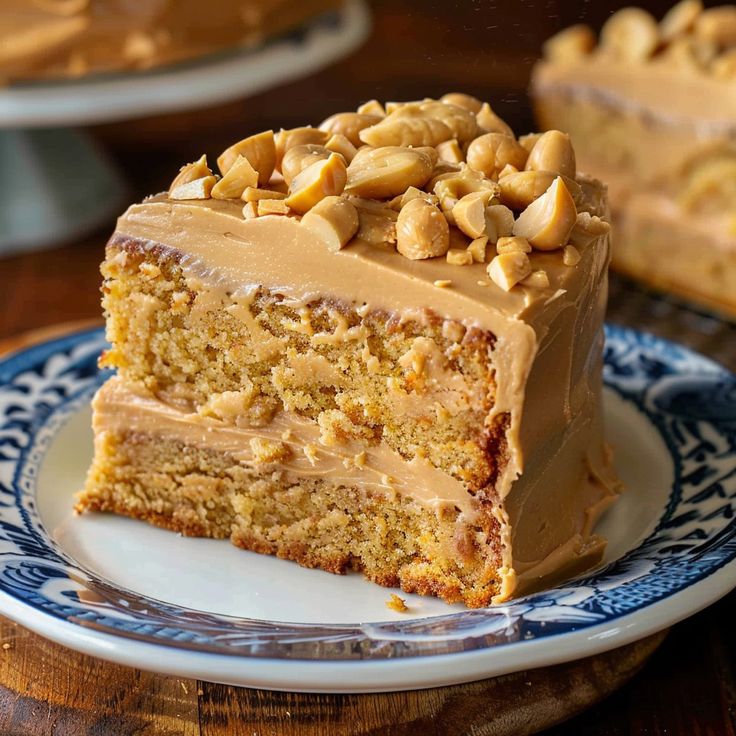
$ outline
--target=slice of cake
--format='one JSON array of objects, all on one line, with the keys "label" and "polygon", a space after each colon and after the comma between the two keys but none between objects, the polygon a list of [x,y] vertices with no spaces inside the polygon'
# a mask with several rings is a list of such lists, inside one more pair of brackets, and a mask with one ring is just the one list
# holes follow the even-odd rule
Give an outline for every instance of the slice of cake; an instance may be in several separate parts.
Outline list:
[{"label": "slice of cake", "polygon": [[252,46],[298,25],[311,17],[338,6],[340,0],[212,0],[205,4],[197,0],[135,0],[131,2],[116,0],[1,0],[0,5],[0,82],[61,77],[77,77],[90,73],[149,68],[195,58],[211,53],[241,46]]},{"label": "slice of cake", "polygon": [[358,112],[337,113],[319,126],[260,133],[237,142],[218,157],[219,175],[211,172],[205,157],[182,168],[168,192],[132,206],[120,219],[102,264],[109,350],[101,364],[118,370],[94,398],[95,459],[76,509],[123,514],[188,534],[228,539],[240,547],[339,573],[354,568],[380,584],[480,607],[562,579],[600,562],[605,543],[592,529],[618,489],[602,435],[601,396],[602,329],[609,248],[605,193],[599,182],[578,176],[568,136],[557,132],[517,138],[488,106],[464,95],[449,95],[439,101],[363,105]]},{"label": "slice of cake", "polygon": [[535,67],[531,89],[541,127],[562,129],[571,134],[582,170],[606,181],[609,187],[614,225],[613,267],[655,288],[671,292],[731,316],[736,316],[736,117],[736,5],[703,10],[700,0],[685,0],[672,8],[659,23],[643,9],[629,8],[617,12],[604,24],[598,44],[592,31],[584,26],[570,27],[546,42],[544,59]]}]

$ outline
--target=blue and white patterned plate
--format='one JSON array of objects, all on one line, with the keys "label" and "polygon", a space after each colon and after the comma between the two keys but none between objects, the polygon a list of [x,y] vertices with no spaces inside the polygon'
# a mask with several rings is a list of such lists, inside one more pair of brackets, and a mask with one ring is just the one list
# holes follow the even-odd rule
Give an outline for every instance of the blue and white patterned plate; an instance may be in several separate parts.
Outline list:
[{"label": "blue and white patterned plate", "polygon": [[50,639],[90,654],[150,670],[248,686],[307,691],[363,692],[438,686],[581,658],[625,644],[666,627],[708,605],[736,586],[736,378],[715,364],[677,345],[626,329],[607,328],[605,380],[607,433],[615,451],[617,466],[628,490],[603,521],[600,531],[611,540],[601,568],[557,588],[496,607],[471,611],[430,599],[406,595],[409,613],[395,613],[384,606],[390,592],[355,575],[341,577],[235,549],[226,542],[184,538],[139,522],[103,514],[72,515],[73,493],[81,486],[92,449],[88,402],[105,377],[95,366],[105,338],[97,329],[49,341],[0,361],[0,611]]}]

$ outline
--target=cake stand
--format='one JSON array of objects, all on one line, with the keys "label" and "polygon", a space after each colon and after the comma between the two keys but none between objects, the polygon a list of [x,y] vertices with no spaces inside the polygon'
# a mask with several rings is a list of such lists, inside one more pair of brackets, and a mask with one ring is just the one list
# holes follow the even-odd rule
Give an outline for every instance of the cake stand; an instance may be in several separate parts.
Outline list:
[{"label": "cake stand", "polygon": [[353,51],[366,37],[371,24],[364,0],[347,0],[341,9],[321,16],[298,29],[254,49],[212,55],[207,58],[147,72],[97,75],[71,81],[17,84],[0,90],[0,184],[3,194],[0,206],[0,255],[60,243],[74,238],[108,220],[122,205],[126,196],[123,178],[86,132],[75,127],[211,106],[244,97],[312,73]]}]

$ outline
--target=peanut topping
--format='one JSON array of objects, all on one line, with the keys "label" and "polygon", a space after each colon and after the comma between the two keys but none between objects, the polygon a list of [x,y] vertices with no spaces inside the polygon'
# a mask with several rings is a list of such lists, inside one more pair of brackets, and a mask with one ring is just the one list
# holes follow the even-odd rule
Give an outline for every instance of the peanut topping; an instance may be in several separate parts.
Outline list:
[{"label": "peanut topping", "polygon": [[327,196],[339,195],[343,192],[347,179],[346,166],[343,158],[339,154],[331,153],[328,159],[315,162],[302,171],[292,180],[289,191],[289,195],[285,202],[287,206],[299,214],[304,214]]},{"label": "peanut topping", "polygon": [[[499,177],[500,199],[503,204],[515,210],[523,210],[546,191],[557,177],[555,173],[547,171],[522,171]],[[582,188],[572,179],[563,177],[566,186],[575,199],[582,197]]]},{"label": "peanut topping", "polygon": [[514,216],[510,209],[503,205],[491,205],[486,208],[486,233],[492,243],[496,243],[499,238],[511,235],[514,225]]},{"label": "peanut topping", "polygon": [[547,272],[543,270],[537,270],[531,272],[522,282],[523,286],[534,288],[548,288],[550,284]]},{"label": "peanut topping", "polygon": [[488,241],[488,236],[483,235],[475,239],[467,246],[467,250],[471,255],[473,262],[483,263],[486,259],[486,253]]},{"label": "peanut topping", "polygon": [[524,210],[516,221],[513,230],[513,234],[525,237],[533,247],[539,250],[554,250],[565,245],[576,222],[577,214],[573,199],[561,177],[557,177],[544,194],[533,202]]},{"label": "peanut topping", "polygon": [[400,211],[397,222],[397,250],[406,257],[413,260],[424,259],[439,256],[446,254],[449,248],[449,225],[439,208],[423,199],[418,198],[411,201]]},{"label": "peanut topping", "polygon": [[212,190],[212,197],[218,199],[239,199],[247,187],[255,187],[259,179],[259,175],[246,157],[239,155],[235,162],[229,167],[226,174],[217,183]]},{"label": "peanut topping", "polygon": [[243,208],[242,212],[245,219],[253,219],[258,217],[258,201],[249,201]]},{"label": "peanut topping", "polygon": [[[604,201],[594,199],[599,187],[581,175],[576,182],[575,157],[568,137],[559,131],[523,136],[517,141],[510,127],[494,113],[490,105],[463,93],[449,93],[439,100],[425,99],[406,103],[367,101],[355,112],[338,113],[326,119],[319,128],[305,127],[256,134],[231,145],[217,159],[223,177],[214,176],[204,157],[182,168],[170,188],[171,199],[241,199],[245,220],[270,215],[290,216],[335,252],[356,241],[384,247],[395,243],[398,253],[411,260],[443,257],[451,265],[485,264],[489,244],[497,246],[487,272],[505,289],[526,278],[525,286],[542,286],[546,273],[532,271],[525,254],[533,248],[552,251],[569,243],[583,246],[608,231],[609,224],[592,213],[604,214]],[[439,278],[436,285],[449,286],[450,280]]]},{"label": "peanut topping", "polygon": [[251,202],[258,201],[262,199],[284,199],[287,194],[280,192],[267,189],[263,189],[251,187],[246,187],[241,196],[241,199],[246,202]]},{"label": "peanut topping", "polygon": [[343,156],[343,157],[348,165],[357,153],[356,147],[342,134],[335,134],[326,142],[325,147],[326,149],[333,152],[338,153]]},{"label": "peanut topping", "polygon": [[337,251],[343,248],[354,236],[358,230],[359,220],[356,208],[350,201],[338,196],[328,196],[318,203],[304,215],[301,221],[302,225],[312,232],[326,243],[329,250]]},{"label": "peanut topping", "polygon": [[579,24],[564,29],[546,41],[543,46],[543,50],[546,57],[558,63],[566,64],[578,61],[592,52],[596,43],[596,36],[587,25]]},{"label": "peanut topping", "polygon": [[571,245],[566,245],[563,251],[563,264],[567,266],[574,266],[578,264],[581,260],[581,256],[579,252],[575,246]]},{"label": "peanut topping", "polygon": [[486,229],[486,208],[492,193],[487,190],[485,191],[475,192],[465,195],[456,203],[452,209],[453,218],[455,223],[460,230],[471,238],[477,238],[483,235]]},{"label": "peanut topping", "polygon": [[668,11],[660,22],[660,35],[663,41],[668,42],[691,31],[698,17],[704,9],[701,0],[682,0]]},{"label": "peanut topping", "polygon": [[320,160],[327,160],[332,153],[324,146],[316,144],[304,144],[289,148],[284,154],[281,164],[281,173],[286,183],[289,185],[293,178],[310,165]]},{"label": "peanut topping", "polygon": [[459,172],[450,172],[436,177],[430,182],[430,186],[439,200],[439,204],[450,224],[454,224],[453,208],[462,197],[473,192],[490,192],[490,198],[495,197],[499,191],[497,185],[476,171],[466,166]]},{"label": "peanut topping", "polygon": [[178,185],[169,191],[169,198],[175,200],[183,200],[206,199],[210,198],[212,190],[217,181],[214,175],[202,177],[186,183]]},{"label": "peanut topping", "polygon": [[696,38],[712,43],[721,48],[726,48],[736,45],[736,7],[731,5],[725,5],[717,7],[710,8],[702,12],[695,22],[694,31]]},{"label": "peanut topping", "polygon": [[611,228],[609,223],[597,216],[594,216],[587,212],[580,212],[577,216],[575,225],[570,235],[570,242],[575,245],[581,247],[585,246],[609,232]]},{"label": "peanut topping", "polygon": [[473,255],[466,249],[457,249],[453,248],[448,250],[446,257],[448,264],[455,265],[469,265],[474,262]]},{"label": "peanut topping", "polygon": [[509,163],[519,169],[523,169],[527,159],[527,152],[512,136],[493,132],[481,136],[473,140],[469,145],[466,156],[468,165],[491,179],[497,179],[500,171]]},{"label": "peanut topping", "polygon": [[488,103],[483,103],[476,116],[476,121],[480,130],[479,132],[485,133],[494,132],[501,133],[509,136],[514,137],[514,133],[511,127],[494,112]]},{"label": "peanut topping", "polygon": [[396,146],[389,146],[373,149],[361,149],[348,167],[348,179],[346,190],[350,194],[381,199],[401,195],[411,186],[422,188],[431,175],[437,154],[435,150],[430,148],[409,149]]},{"label": "peanut topping", "polygon": [[246,158],[258,174],[258,185],[263,187],[269,180],[274,170],[276,162],[276,149],[273,131],[269,130],[244,139],[226,149],[217,159],[218,166],[222,174],[226,175],[241,155]]},{"label": "peanut topping", "polygon": [[515,251],[501,254],[494,257],[487,268],[487,272],[492,281],[505,291],[509,291],[518,283],[531,274],[531,266],[528,256],[522,252]]},{"label": "peanut topping", "polygon": [[[319,129],[330,134],[330,137],[335,134],[340,134],[346,137],[350,143],[357,148],[361,146],[362,142],[359,134],[365,129],[380,123],[384,118],[380,115],[345,112],[336,114],[331,116],[321,123]],[[371,144],[374,145],[383,145],[381,144]]]},{"label": "peanut topping", "polygon": [[206,155],[202,155],[197,161],[187,164],[181,168],[169,187],[169,194],[170,198],[178,198],[172,195],[177,189],[184,185],[213,175],[207,163]]},{"label": "peanut topping", "polygon": [[496,249],[498,254],[514,252],[530,253],[532,250],[531,246],[525,237],[518,236],[500,237],[496,244]]},{"label": "peanut topping", "polygon": [[359,106],[356,112],[360,114],[378,115],[385,118],[386,111],[381,103],[377,99],[372,99]]},{"label": "peanut topping", "polygon": [[410,186],[403,195],[398,195],[391,200],[388,205],[395,210],[400,211],[406,203],[413,199],[420,197],[435,205],[438,204],[438,199],[435,195],[422,190],[416,187]]},{"label": "peanut topping", "polygon": [[628,7],[620,10],[610,17],[601,29],[600,46],[602,51],[621,61],[628,62],[639,62],[649,58],[654,52],[660,41],[658,25],[652,16],[645,10],[633,7]]},{"label": "peanut topping", "polygon": [[296,146],[307,145],[311,144],[318,145],[324,145],[331,136],[324,131],[309,126],[285,130],[282,129],[275,137],[276,161],[276,168],[280,171],[283,157],[288,150]]},{"label": "peanut topping", "polygon": [[575,155],[569,135],[556,130],[550,130],[540,136],[530,152],[526,164],[526,170],[551,172],[574,179],[576,175],[576,164]]},{"label": "peanut topping", "polygon": [[470,95],[463,93],[447,93],[440,98],[440,102],[455,105],[455,106],[464,108],[474,114],[477,114],[481,110],[482,104],[480,100]]},{"label": "peanut topping", "polygon": [[432,117],[425,116],[417,109],[411,108],[407,110],[401,108],[385,118],[379,123],[360,132],[360,141],[374,147],[397,146],[413,147],[436,146],[440,143],[452,138],[452,131],[445,123]]},{"label": "peanut topping", "polygon": [[290,209],[285,200],[281,199],[263,199],[256,202],[258,216],[271,215],[289,215]]},{"label": "peanut topping", "polygon": [[461,163],[465,160],[461,149],[456,139],[452,139],[438,144],[436,147],[440,160],[446,161],[452,163]]}]

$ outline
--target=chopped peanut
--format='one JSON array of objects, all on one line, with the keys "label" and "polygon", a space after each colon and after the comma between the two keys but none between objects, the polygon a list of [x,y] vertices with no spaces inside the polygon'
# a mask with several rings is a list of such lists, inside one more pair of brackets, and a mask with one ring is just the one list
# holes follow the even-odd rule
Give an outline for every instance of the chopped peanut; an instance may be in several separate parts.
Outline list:
[{"label": "chopped peanut", "polygon": [[269,181],[274,170],[276,162],[276,149],[273,131],[269,130],[244,139],[226,149],[217,159],[219,169],[224,177],[240,156],[247,158],[251,166],[258,173],[258,180],[257,185],[262,186]]},{"label": "chopped peanut", "polygon": [[452,213],[455,223],[460,230],[471,238],[477,238],[484,234],[486,230],[486,209],[491,195],[491,191],[487,190],[485,191],[473,192],[464,196],[453,206]]},{"label": "chopped peanut", "polygon": [[467,250],[471,255],[474,262],[484,263],[486,259],[486,253],[488,241],[488,236],[484,235],[475,239],[467,246]]},{"label": "chopped peanut", "polygon": [[446,257],[448,264],[457,265],[471,265],[474,261],[472,253],[465,249],[457,249],[453,248],[448,250]]},{"label": "chopped peanut", "polygon": [[259,174],[253,167],[248,159],[242,155],[238,155],[237,159],[228,169],[226,174],[217,183],[212,190],[212,197],[218,199],[239,199],[242,195],[246,187],[256,187],[259,179]]},{"label": "chopped peanut", "polygon": [[291,183],[288,197],[285,201],[289,208],[300,214],[304,214],[321,200],[328,196],[339,195],[344,190],[347,179],[347,174],[344,160],[339,154],[333,153],[325,160],[320,160],[310,165],[295,177]]},{"label": "chopped peanut", "polygon": [[514,225],[513,234],[525,237],[534,248],[541,250],[553,250],[565,246],[576,222],[577,214],[574,201],[562,178],[558,177],[544,194],[529,205],[520,215]]},{"label": "chopped peanut", "polygon": [[320,201],[303,216],[301,222],[302,226],[311,231],[325,243],[330,251],[337,251],[344,247],[355,235],[359,226],[359,220],[356,208],[350,201],[338,196],[328,196]]},{"label": "chopped peanut", "polygon": [[509,291],[518,283],[527,277],[531,272],[531,266],[528,256],[524,253],[516,251],[500,254],[494,257],[488,266],[487,270],[488,274],[492,281],[505,291]]}]

